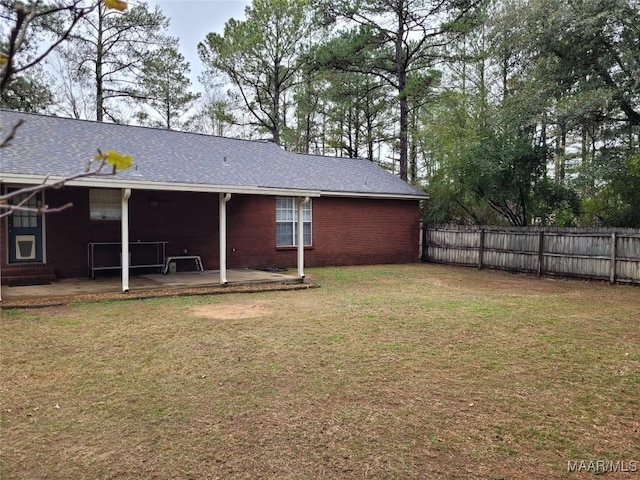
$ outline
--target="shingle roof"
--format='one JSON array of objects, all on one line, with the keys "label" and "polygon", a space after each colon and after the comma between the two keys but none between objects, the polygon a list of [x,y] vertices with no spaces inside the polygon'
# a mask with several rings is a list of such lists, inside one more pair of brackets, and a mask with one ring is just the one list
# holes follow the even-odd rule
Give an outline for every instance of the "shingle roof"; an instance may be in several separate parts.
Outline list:
[{"label": "shingle roof", "polygon": [[111,149],[134,156],[135,168],[118,172],[116,177],[120,182],[125,181],[165,184],[208,185],[236,187],[254,187],[280,189],[309,190],[335,194],[387,196],[426,197],[423,191],[403,181],[374,163],[364,160],[291,153],[270,142],[244,140],[134,126],[128,126],[0,110],[0,140],[4,139],[11,127],[20,119],[24,120],[10,146],[0,149],[0,174],[69,176],[81,172],[99,147],[103,151]]}]

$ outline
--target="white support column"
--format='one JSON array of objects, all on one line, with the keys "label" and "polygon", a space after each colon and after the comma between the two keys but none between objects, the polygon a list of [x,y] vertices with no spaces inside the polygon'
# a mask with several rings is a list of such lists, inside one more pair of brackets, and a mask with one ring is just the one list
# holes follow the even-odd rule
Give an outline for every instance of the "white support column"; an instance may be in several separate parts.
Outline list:
[{"label": "white support column", "polygon": [[131,195],[131,189],[122,189],[121,218],[121,240],[122,244],[121,253],[122,279],[122,289],[123,293],[127,293],[129,290],[130,263],[129,258],[129,213],[128,202]]},{"label": "white support column", "polygon": [[[1,266],[0,269],[0,302],[2,302],[1,290],[2,286],[1,275]],[[0,231],[0,244],[2,241],[2,237],[3,233],[4,232]],[[1,226],[1,221],[0,224]]]},{"label": "white support column", "polygon": [[309,197],[298,198],[297,213],[297,263],[298,277],[301,281],[305,278],[304,271],[304,217],[303,219],[304,206],[310,202]]},{"label": "white support column", "polygon": [[226,240],[227,233],[226,222],[226,205],[231,197],[231,193],[219,193],[219,252],[220,274],[220,285],[227,285],[226,249],[227,251]]}]

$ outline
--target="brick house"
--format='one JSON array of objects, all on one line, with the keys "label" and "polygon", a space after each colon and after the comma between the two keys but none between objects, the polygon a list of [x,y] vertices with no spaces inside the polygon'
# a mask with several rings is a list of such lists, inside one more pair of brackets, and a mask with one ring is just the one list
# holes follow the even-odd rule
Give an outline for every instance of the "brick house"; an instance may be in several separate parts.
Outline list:
[{"label": "brick house", "polygon": [[169,256],[187,257],[178,263],[181,270],[199,266],[189,261],[194,256],[199,256],[205,269],[220,270],[220,283],[226,283],[226,268],[296,267],[302,279],[304,266],[343,265],[416,262],[419,254],[419,202],[427,195],[370,161],[290,153],[272,143],[29,114],[0,110],[1,141],[18,121],[23,120],[9,146],[0,149],[0,187],[3,195],[12,189],[54,181],[84,171],[97,149],[114,150],[134,156],[134,167],[109,175],[91,176],[68,181],[62,189],[49,189],[28,200],[33,206],[40,202],[52,207],[73,203],[71,208],[44,216],[17,211],[0,220],[0,270],[4,284],[28,284],[60,278],[122,272],[123,290],[127,291],[130,272],[162,268]]}]

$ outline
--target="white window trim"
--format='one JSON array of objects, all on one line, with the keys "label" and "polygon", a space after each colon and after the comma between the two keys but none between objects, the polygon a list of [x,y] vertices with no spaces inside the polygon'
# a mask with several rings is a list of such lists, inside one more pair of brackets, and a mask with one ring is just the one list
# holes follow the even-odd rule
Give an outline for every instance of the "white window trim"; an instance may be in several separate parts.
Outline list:
[{"label": "white window trim", "polygon": [[[276,197],[276,247],[281,248],[294,247],[298,246],[297,239],[298,203],[298,199],[294,197]],[[287,224],[291,225],[293,230],[292,232],[291,243],[283,244],[278,243],[278,224]],[[310,242],[303,245],[310,248],[313,244],[313,232],[312,205],[310,200],[303,208],[309,212],[309,220],[304,222],[305,224],[309,224],[309,236]],[[278,217],[278,202],[285,199],[289,204],[286,209],[293,220],[279,220]]]}]

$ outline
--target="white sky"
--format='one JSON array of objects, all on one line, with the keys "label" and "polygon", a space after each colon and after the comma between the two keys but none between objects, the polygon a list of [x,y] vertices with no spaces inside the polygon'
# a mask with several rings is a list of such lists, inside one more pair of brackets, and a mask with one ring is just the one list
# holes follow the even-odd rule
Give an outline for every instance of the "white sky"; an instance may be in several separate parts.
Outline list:
[{"label": "white sky", "polygon": [[191,71],[191,77],[194,88],[198,89],[197,75],[203,71],[202,65],[197,53],[197,44],[204,40],[206,35],[211,32],[222,33],[226,22],[232,18],[240,20],[244,18],[244,9],[250,4],[250,0],[147,0],[150,7],[159,6],[165,16],[170,20],[169,35],[180,39],[180,51],[190,63]]}]

